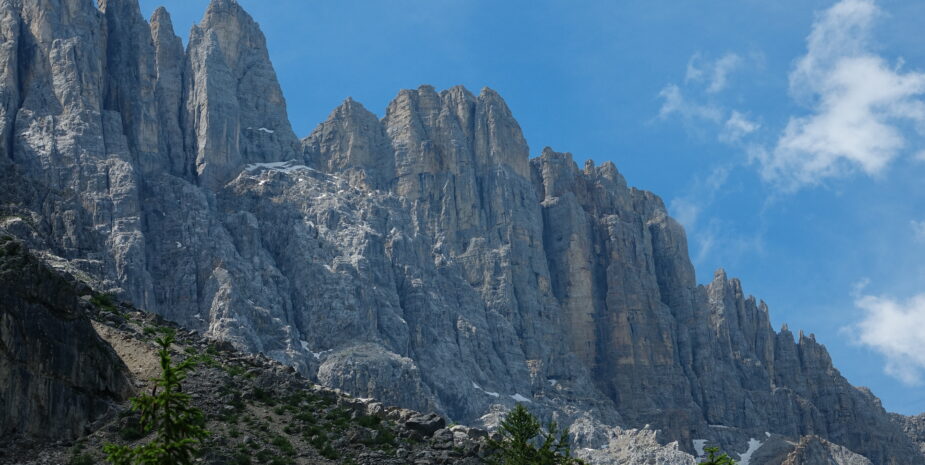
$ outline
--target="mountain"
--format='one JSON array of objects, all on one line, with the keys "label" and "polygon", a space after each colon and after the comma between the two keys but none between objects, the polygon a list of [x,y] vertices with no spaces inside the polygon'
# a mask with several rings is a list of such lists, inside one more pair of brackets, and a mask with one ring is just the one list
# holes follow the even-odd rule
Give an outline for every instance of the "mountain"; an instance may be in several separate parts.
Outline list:
[{"label": "mountain", "polygon": [[16,241],[6,236],[0,239],[0,318],[7,330],[0,334],[0,343],[14,350],[0,353],[0,397],[5,413],[0,419],[0,464],[31,465],[104,463],[104,444],[142,444],[151,437],[140,429],[140,412],[131,410],[127,395],[156,391],[154,380],[162,374],[156,339],[170,333],[175,338],[170,350],[173,361],[195,360],[182,382],[182,391],[190,395],[190,404],[201,411],[208,434],[198,448],[197,464],[264,463],[291,465],[320,465],[329,464],[380,465],[416,463],[479,465],[489,452],[486,431],[458,425],[448,426],[443,418],[383,404],[372,399],[359,399],[310,383],[291,368],[263,356],[236,352],[229,344],[206,339],[195,331],[185,330],[155,314],[145,313],[92,290],[82,283],[50,270]]},{"label": "mountain", "polygon": [[793,449],[808,437],[846,448],[878,464],[925,464],[921,451],[868,390],[849,385],[814,336],[771,329],[766,304],[746,295],[740,282],[719,270],[708,285],[697,285],[683,230],[656,195],[629,187],[613,163],[576,165],[571,154],[545,149],[533,159],[516,120],[500,95],[487,87],[476,95],[463,88],[401,90],[381,119],[349,98],[306,138],[296,139],[259,25],[233,0],[212,0],[184,50],[163,8],[145,22],[135,0],[0,0],[0,227],[38,252],[45,262],[121,299],[246,351],[264,353],[324,385],[412,409],[438,412],[456,422],[493,427],[503,411],[520,401],[542,416],[572,425],[580,447],[608,454],[615,428],[658,429],[657,440],[694,454],[706,442],[718,444],[745,462],[778,436]]}]

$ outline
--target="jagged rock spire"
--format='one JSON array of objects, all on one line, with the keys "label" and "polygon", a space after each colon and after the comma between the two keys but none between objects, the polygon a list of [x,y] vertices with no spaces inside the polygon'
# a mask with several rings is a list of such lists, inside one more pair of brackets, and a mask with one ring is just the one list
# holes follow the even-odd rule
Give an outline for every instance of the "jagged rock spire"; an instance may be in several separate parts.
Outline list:
[{"label": "jagged rock spire", "polygon": [[289,159],[296,156],[297,141],[288,119],[286,104],[267,51],[265,38],[256,22],[233,0],[212,0],[201,22],[191,29],[185,73],[185,113],[187,150],[194,155],[196,171],[201,185],[216,188],[228,181],[247,163]]}]

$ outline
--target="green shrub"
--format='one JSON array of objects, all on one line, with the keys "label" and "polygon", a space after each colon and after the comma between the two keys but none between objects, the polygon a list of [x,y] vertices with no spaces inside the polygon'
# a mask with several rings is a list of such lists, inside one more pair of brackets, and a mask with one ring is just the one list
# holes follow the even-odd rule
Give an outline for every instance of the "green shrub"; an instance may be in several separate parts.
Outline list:
[{"label": "green shrub", "polygon": [[357,418],[357,423],[361,426],[368,428],[373,428],[378,427],[382,420],[378,417],[369,415],[364,415]]},{"label": "green shrub", "polygon": [[325,458],[332,460],[339,458],[340,454],[327,443],[319,452]]},{"label": "green shrub", "polygon": [[233,465],[251,465],[251,460],[250,456],[244,453],[240,452],[236,452],[233,457]]},{"label": "green shrub", "polygon": [[283,454],[291,456],[296,454],[295,449],[289,440],[282,436],[276,435],[270,443],[280,449]]},{"label": "green shrub", "polygon": [[91,296],[90,301],[92,304],[104,311],[112,313],[116,313],[116,307],[113,298],[110,294],[102,293],[96,293]]},{"label": "green shrub", "polygon": [[67,465],[94,465],[96,462],[93,456],[89,454],[83,453],[85,454],[76,454],[72,456]]},{"label": "green shrub", "polygon": [[254,387],[252,393],[254,399],[260,402],[269,406],[274,406],[276,403],[276,401],[271,393],[262,389],[258,387]]}]

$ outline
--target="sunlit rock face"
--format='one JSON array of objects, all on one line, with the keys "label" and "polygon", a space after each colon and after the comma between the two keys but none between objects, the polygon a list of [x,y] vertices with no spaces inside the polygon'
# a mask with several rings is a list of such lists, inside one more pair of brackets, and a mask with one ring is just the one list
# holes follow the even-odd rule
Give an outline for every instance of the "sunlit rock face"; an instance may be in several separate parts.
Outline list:
[{"label": "sunlit rock face", "polygon": [[695,454],[695,440],[718,443],[738,456],[767,432],[793,439],[812,434],[864,456],[876,464],[925,464],[920,452],[869,392],[849,386],[815,338],[771,329],[767,309],[720,270],[707,285],[697,285],[683,230],[655,194],[629,187],[613,163],[576,165],[571,154],[546,149],[534,159],[511,111],[497,92],[485,88],[476,95],[461,87],[439,91],[429,86],[400,91],[380,118],[349,98],[307,137],[299,142],[288,121],[286,105],[258,25],[234,0],[213,0],[184,50],[165,9],[145,21],[135,0],[0,0],[0,226],[28,243],[51,263],[151,311],[250,351],[265,353],[332,387],[412,408],[440,412],[461,423],[493,424],[504,409],[523,401],[541,416],[567,423],[592,417],[583,445],[596,451],[623,442],[611,427],[659,430],[658,442],[678,441],[678,450]]}]

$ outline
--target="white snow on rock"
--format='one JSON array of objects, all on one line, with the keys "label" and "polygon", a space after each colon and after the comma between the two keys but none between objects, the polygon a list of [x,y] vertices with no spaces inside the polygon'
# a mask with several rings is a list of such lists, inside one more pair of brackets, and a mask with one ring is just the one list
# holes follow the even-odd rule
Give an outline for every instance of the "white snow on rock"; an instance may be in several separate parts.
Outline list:
[{"label": "white snow on rock", "polygon": [[523,402],[532,403],[532,400],[529,399],[525,397],[518,393],[514,393],[516,394],[510,396],[512,399],[518,402]]},{"label": "white snow on rock", "polygon": [[696,458],[700,459],[705,456],[705,446],[708,440],[704,439],[693,439],[693,443],[696,454]]},{"label": "white snow on rock", "polygon": [[263,169],[283,172],[286,173],[290,173],[301,170],[305,170],[314,171],[314,170],[304,165],[298,164],[292,161],[283,161],[279,162],[255,163],[246,165],[244,170],[251,172]]},{"label": "white snow on rock", "polygon": [[756,451],[762,446],[762,442],[754,438],[750,438],[748,445],[748,449],[744,452],[738,455],[740,456],[738,463],[740,465],[749,465],[750,460],[752,455]]},{"label": "white snow on rock", "polygon": [[312,354],[312,355],[316,360],[320,360],[322,355],[326,353],[331,351],[332,349],[316,352],[312,351],[310,347],[306,341],[300,341],[302,348],[306,351]]},{"label": "white snow on rock", "polygon": [[496,398],[500,396],[500,394],[496,392],[491,392],[484,389],[481,386],[474,382],[472,382],[472,384],[474,388],[479,390],[488,395]]}]

